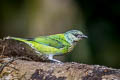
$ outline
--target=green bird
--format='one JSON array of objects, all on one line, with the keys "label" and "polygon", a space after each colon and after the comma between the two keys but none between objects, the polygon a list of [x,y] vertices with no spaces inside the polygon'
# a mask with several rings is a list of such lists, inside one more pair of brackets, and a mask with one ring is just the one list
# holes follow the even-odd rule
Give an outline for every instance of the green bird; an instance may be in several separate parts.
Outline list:
[{"label": "green bird", "polygon": [[71,30],[64,33],[58,34],[57,34],[46,36],[41,36],[34,38],[26,38],[28,39],[13,37],[9,37],[6,39],[12,39],[24,42],[25,43],[32,47],[34,49],[35,49],[36,52],[41,55],[42,54],[47,56],[49,60],[51,60],[57,62],[61,62],[61,61],[54,59],[53,56],[56,55],[64,54],[68,53],[73,50],[73,49],[77,42],[83,39],[84,38],[89,38],[80,31],[78,30]]}]

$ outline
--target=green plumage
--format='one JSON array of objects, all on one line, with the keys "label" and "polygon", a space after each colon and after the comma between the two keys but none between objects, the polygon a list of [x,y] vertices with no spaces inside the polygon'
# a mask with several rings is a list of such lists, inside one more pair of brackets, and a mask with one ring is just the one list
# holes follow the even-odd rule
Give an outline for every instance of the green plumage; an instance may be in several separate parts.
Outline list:
[{"label": "green plumage", "polygon": [[66,40],[65,41],[64,34],[55,34],[57,35],[43,36],[35,38],[25,39],[21,38],[11,37],[13,39],[21,41],[26,43],[39,52],[43,54],[52,54],[56,55],[62,53],[60,54],[68,52],[68,47],[69,49],[70,45]]},{"label": "green plumage", "polygon": [[7,39],[12,39],[24,42],[30,46],[38,52],[40,52],[40,54],[43,54],[48,55],[51,60],[55,60],[51,58],[54,56],[52,55],[64,54],[69,52],[73,49],[75,45],[80,39],[88,37],[84,35],[83,34],[83,33],[77,30],[72,30],[70,31],[69,31],[65,33],[52,35],[46,36],[42,36],[34,38],[29,38],[27,39],[14,37],[10,37]]}]

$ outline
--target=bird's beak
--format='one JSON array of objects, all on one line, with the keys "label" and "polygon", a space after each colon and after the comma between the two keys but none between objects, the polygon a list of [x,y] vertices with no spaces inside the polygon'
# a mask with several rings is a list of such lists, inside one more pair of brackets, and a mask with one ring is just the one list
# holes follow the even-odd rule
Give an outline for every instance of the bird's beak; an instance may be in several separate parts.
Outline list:
[{"label": "bird's beak", "polygon": [[88,36],[84,35],[82,35],[81,38],[88,38]]}]

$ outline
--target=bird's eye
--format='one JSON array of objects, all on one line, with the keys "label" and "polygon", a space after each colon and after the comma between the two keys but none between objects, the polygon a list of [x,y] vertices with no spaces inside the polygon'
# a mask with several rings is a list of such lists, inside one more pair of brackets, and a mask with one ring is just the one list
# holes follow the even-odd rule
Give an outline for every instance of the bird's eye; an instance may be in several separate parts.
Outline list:
[{"label": "bird's eye", "polygon": [[77,37],[80,35],[78,34],[73,35],[76,37]]}]

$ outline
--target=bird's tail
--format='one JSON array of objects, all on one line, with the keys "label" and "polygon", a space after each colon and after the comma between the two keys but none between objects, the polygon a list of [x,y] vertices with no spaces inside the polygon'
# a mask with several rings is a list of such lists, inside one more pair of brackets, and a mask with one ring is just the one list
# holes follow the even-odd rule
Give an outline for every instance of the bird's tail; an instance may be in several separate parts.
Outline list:
[{"label": "bird's tail", "polygon": [[20,41],[25,42],[26,42],[26,39],[22,38],[14,37],[7,36],[9,37],[5,37],[5,39],[11,39]]}]

